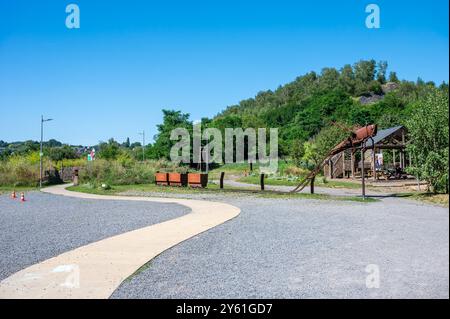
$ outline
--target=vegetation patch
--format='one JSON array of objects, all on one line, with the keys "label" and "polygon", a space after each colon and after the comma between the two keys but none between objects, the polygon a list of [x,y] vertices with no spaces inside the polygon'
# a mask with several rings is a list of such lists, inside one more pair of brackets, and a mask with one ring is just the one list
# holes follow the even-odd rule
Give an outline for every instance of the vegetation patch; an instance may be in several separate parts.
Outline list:
[{"label": "vegetation patch", "polygon": [[[323,177],[317,177],[315,181],[315,186],[334,188],[344,188],[357,189],[362,188],[360,184],[354,182],[350,182],[333,180],[330,181]],[[275,177],[268,176],[265,180],[265,185],[282,186],[297,186],[302,179],[301,177],[274,176]],[[253,174],[253,176],[240,177],[237,181],[245,183],[254,184],[260,185],[260,177]]]},{"label": "vegetation patch", "polygon": [[296,193],[291,193],[271,191],[262,191],[256,188],[240,187],[227,187],[224,189],[220,189],[218,185],[210,183],[206,189],[196,188],[175,187],[165,186],[158,186],[153,184],[133,185],[119,185],[111,186],[111,189],[107,190],[100,187],[93,187],[90,185],[69,186],[68,190],[86,193],[102,195],[123,195],[129,192],[139,192],[148,193],[148,195],[165,193],[169,195],[172,194],[195,194],[199,195],[206,194],[214,194],[236,196],[236,195],[245,196],[254,196],[266,198],[283,199],[305,199],[330,200],[364,202],[369,203],[378,201],[380,200],[368,197],[365,200],[358,196],[336,196],[320,194]]}]

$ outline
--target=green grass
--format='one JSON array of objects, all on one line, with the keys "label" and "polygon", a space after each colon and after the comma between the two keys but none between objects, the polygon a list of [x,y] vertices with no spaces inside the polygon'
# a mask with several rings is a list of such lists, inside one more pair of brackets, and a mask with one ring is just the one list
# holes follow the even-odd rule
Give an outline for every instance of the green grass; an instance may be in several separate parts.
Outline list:
[{"label": "green grass", "polygon": [[443,194],[423,193],[414,193],[409,197],[412,199],[424,202],[429,203],[440,205],[445,207],[449,207],[449,194]]},{"label": "green grass", "polygon": [[225,189],[220,189],[218,185],[214,184],[209,184],[207,189],[196,189],[185,187],[175,187],[159,186],[152,184],[143,184],[141,185],[122,185],[114,186],[109,190],[105,190],[97,188],[87,187],[86,185],[72,186],[68,188],[68,190],[86,193],[102,195],[119,195],[127,191],[135,191],[153,193],[184,194],[220,194],[233,196],[234,195],[243,195],[260,197],[264,198],[287,199],[305,199],[328,200],[348,201],[369,203],[379,201],[379,200],[371,198],[367,198],[364,201],[361,197],[355,196],[336,196],[320,194],[296,193],[285,193],[267,190],[265,191],[261,191],[255,187],[234,187],[226,186]]},{"label": "green grass", "polygon": [[[232,163],[228,164],[224,164],[216,168],[209,171],[210,177],[212,179],[219,179],[221,172],[225,172],[225,178],[227,178],[227,175],[237,175],[242,176],[246,172],[250,172],[250,167],[249,163]],[[280,159],[278,162],[278,167],[279,171],[283,171],[285,167],[293,164]],[[253,166],[253,171],[258,173],[259,168],[259,164],[255,163]]]},{"label": "green grass", "polygon": [[39,189],[35,187],[25,186],[0,186],[0,194],[13,192],[11,191],[15,190],[16,192],[35,191],[39,190]]},{"label": "green grass", "polygon": [[[315,185],[321,187],[338,188],[342,188],[357,189],[361,188],[361,185],[357,183],[332,180],[328,180],[324,184],[323,178],[318,177],[315,181]],[[297,186],[301,180],[289,180],[285,179],[265,178],[265,185],[280,186]],[[241,177],[236,181],[240,182],[259,185],[260,181],[260,176],[248,176],[246,177]]]},{"label": "green grass", "polygon": [[257,188],[250,187],[244,188],[227,186],[225,189],[220,189],[219,185],[211,183],[209,183],[207,188],[203,189],[199,188],[182,187],[178,187],[160,186],[153,184],[120,185],[112,186],[110,190],[106,190],[99,188],[95,188],[84,185],[74,186],[67,188],[68,190],[101,195],[113,195],[122,193],[128,191],[135,191],[146,192],[161,193],[184,194],[200,194],[223,193],[227,193],[239,191],[253,191]]}]

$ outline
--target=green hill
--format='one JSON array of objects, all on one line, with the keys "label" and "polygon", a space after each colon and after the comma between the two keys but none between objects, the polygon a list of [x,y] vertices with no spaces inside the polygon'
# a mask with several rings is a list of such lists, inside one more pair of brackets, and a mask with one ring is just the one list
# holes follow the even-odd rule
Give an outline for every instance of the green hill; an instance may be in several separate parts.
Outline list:
[{"label": "green hill", "polygon": [[[311,72],[297,78],[292,82],[279,87],[274,91],[269,90],[258,93],[254,98],[243,100],[239,104],[228,107],[213,119],[209,126],[222,128],[229,127],[278,127],[280,138],[280,155],[288,155],[294,141],[306,141],[319,133],[321,129],[336,121],[351,126],[376,123],[382,128],[403,124],[415,102],[419,100],[432,87],[436,87],[432,81],[426,83],[419,78],[416,82],[398,80],[395,72],[391,72],[387,78],[386,73],[387,63],[371,61],[360,61],[352,65],[346,65],[339,70],[332,68],[324,68],[320,74]],[[441,84],[440,89],[448,89],[448,84]]]}]

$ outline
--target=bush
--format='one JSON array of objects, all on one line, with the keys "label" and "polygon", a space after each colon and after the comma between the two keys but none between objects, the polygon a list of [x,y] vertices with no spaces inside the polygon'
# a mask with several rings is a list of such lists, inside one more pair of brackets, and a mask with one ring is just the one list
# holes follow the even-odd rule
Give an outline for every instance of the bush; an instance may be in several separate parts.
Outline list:
[{"label": "bush", "polygon": [[183,169],[178,167],[174,164],[162,160],[156,161],[136,162],[120,159],[112,161],[108,161],[103,159],[99,159],[89,163],[80,169],[79,176],[80,182],[93,184],[98,187],[105,183],[111,185],[149,184],[154,182],[154,173],[158,171],[179,171]]},{"label": "bush", "polygon": [[433,192],[448,192],[449,166],[449,128],[448,124],[449,118],[449,108],[448,91],[433,89],[424,98],[417,103],[406,123],[408,129],[410,140],[407,149],[413,157],[413,165],[408,168],[408,172],[428,182]]},{"label": "bush", "polygon": [[[37,186],[39,182],[39,153],[34,152],[24,156],[11,156],[8,160],[0,162],[0,185],[11,186]],[[48,159],[44,159],[43,166],[44,170],[51,167],[51,163]]]},{"label": "bush", "polygon": [[293,176],[297,176],[297,177],[306,175],[308,172],[307,170],[294,166],[286,166],[288,167],[284,168],[283,173],[284,175]]}]

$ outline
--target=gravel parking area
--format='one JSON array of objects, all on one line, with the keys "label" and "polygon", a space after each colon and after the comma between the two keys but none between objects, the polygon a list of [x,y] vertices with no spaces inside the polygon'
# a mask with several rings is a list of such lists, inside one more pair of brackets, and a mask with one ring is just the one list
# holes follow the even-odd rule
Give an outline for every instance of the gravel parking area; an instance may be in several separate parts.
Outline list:
[{"label": "gravel parking area", "polygon": [[26,193],[27,201],[23,203],[18,200],[11,200],[6,193],[0,196],[0,280],[28,266],[73,249],[108,237],[168,220],[181,216],[190,212],[188,208],[175,204],[153,203],[121,201],[102,201],[72,198],[36,192]]},{"label": "gravel parking area", "polygon": [[[287,199],[274,199],[224,196],[220,199],[243,209],[239,217],[199,235],[163,253],[148,264],[139,273],[123,283],[115,292],[111,298],[449,298],[449,209],[401,199],[387,198],[375,203],[366,203]],[[379,288],[366,288],[366,279],[369,274],[376,275],[374,269],[379,270]]]}]

